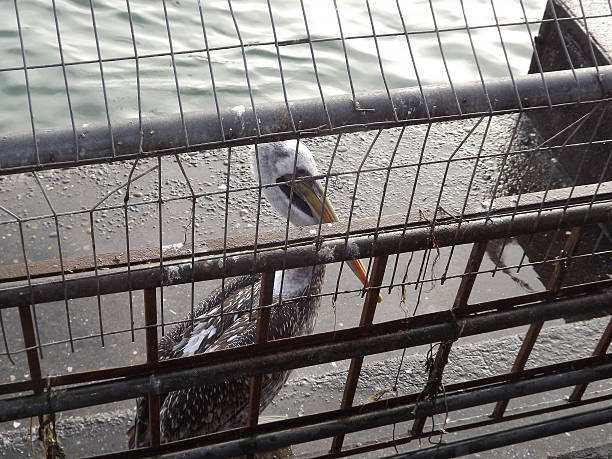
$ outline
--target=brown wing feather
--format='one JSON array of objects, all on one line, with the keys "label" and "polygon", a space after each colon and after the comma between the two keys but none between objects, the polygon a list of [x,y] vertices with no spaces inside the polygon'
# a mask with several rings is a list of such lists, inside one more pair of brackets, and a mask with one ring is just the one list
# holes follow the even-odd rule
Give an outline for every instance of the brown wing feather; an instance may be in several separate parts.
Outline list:
[{"label": "brown wing feather", "polygon": [[[159,345],[160,360],[164,360],[182,356],[184,348],[180,345],[197,327],[207,321],[218,325],[218,332],[204,338],[195,353],[204,352],[218,340],[222,330],[228,330],[242,315],[248,314],[250,305],[258,305],[258,283],[260,278],[259,274],[231,279],[225,283],[225,287],[216,289],[194,309],[194,321],[192,329],[191,312],[186,316],[185,321],[171,328],[165,336],[161,338]],[[149,410],[147,397],[137,399],[134,425],[127,432],[129,449],[145,446],[150,442],[148,424]],[[168,394],[161,394],[160,405],[164,406]],[[221,302],[223,302],[223,318],[213,315],[221,313]],[[236,297],[242,293],[243,301],[236,301]],[[253,290],[253,298],[250,297]],[[238,314],[226,314],[234,312]],[[237,341],[234,345],[240,345]]]}]

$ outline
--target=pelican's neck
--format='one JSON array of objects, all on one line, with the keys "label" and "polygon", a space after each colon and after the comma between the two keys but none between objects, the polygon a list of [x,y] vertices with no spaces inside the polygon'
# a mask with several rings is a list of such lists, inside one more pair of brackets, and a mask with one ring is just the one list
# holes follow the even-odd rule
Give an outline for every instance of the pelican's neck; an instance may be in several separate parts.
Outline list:
[{"label": "pelican's neck", "polygon": [[[298,268],[285,270],[283,276],[281,271],[275,273],[274,292],[275,300],[278,300],[281,289],[281,280],[282,278],[282,304],[272,309],[272,314],[270,320],[271,339],[277,339],[313,333],[315,322],[321,299],[318,295],[322,289],[325,265],[318,265],[313,267]],[[303,297],[293,302],[291,298]]]},{"label": "pelican's neck", "polygon": [[278,298],[281,291],[281,282],[282,284],[282,298],[287,299],[304,295],[309,293],[316,294],[320,292],[322,284],[322,274],[323,266],[307,267],[289,269],[285,270],[283,275],[283,271],[278,271],[275,273],[274,288],[274,296]]}]

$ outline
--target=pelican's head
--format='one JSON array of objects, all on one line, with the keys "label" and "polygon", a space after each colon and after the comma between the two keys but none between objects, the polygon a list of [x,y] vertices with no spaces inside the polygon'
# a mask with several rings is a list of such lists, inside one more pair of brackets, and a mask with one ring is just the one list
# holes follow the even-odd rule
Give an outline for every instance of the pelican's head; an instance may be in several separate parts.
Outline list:
[{"label": "pelican's head", "polygon": [[323,208],[323,222],[332,222],[338,220],[331,204],[327,199],[323,199],[323,190],[319,183],[311,177],[319,175],[315,161],[311,153],[305,145],[294,140],[269,143],[259,145],[252,161],[252,172],[255,177],[264,187],[262,191],[264,195],[276,211],[297,226],[318,225],[321,221],[321,207],[324,200],[326,204]]},{"label": "pelican's head", "polygon": [[[265,186],[262,191],[266,198],[277,212],[296,226],[318,225],[320,222],[329,223],[338,221],[338,217],[331,203],[319,182],[312,177],[320,175],[314,159],[308,148],[302,143],[295,140],[260,144],[253,155],[252,164],[252,171],[255,178],[261,185]],[[368,282],[365,269],[361,260],[351,260],[348,265],[367,288]]]}]

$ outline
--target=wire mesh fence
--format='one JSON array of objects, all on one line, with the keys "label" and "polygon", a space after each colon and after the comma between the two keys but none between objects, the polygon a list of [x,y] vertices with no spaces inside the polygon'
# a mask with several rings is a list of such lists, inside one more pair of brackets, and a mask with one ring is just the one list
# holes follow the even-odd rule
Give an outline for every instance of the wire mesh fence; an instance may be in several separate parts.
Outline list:
[{"label": "wire mesh fence", "polygon": [[[413,451],[416,440],[453,437],[434,451],[450,457],[609,422],[611,323],[593,317],[610,315],[611,236],[610,99],[612,95],[609,30],[612,7],[607,1],[481,1],[175,2],[53,2],[46,6],[15,0],[2,17],[0,85],[7,101],[0,114],[0,318],[1,344],[0,422],[39,416],[39,436],[47,455],[59,454],[55,413],[123,402],[131,409],[130,452],[126,440],[111,446],[107,456],[142,456],[190,449],[193,456],[229,457],[292,446],[295,455],[432,454],[433,450]],[[525,337],[500,372],[468,367],[447,374],[464,347],[476,337],[518,327]],[[312,366],[343,375],[340,390],[326,395],[337,405],[285,406],[277,396],[292,370]],[[541,334],[568,318],[590,321],[597,330],[566,353],[533,365]],[[390,380],[369,388],[362,374],[381,352]],[[548,391],[557,395],[543,406],[514,398]],[[416,373],[406,374],[411,352],[423,353],[425,362]],[[491,420],[468,410],[494,403]],[[264,414],[284,414],[287,419],[260,423],[260,406]],[[510,429],[494,436],[486,427],[506,422]],[[552,419],[545,416],[564,409],[571,415]],[[65,446],[74,455],[96,453]],[[530,416],[534,424],[511,424]]]}]

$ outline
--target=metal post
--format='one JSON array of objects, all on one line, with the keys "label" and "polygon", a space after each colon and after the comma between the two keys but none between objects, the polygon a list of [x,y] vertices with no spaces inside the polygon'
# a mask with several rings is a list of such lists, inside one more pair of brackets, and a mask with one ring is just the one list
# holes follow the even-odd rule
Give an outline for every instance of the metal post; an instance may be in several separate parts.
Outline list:
[{"label": "metal post", "polygon": [[[267,342],[269,325],[271,310],[269,306],[272,304],[275,272],[267,272],[262,274],[260,286],[260,297],[258,314],[257,319],[256,344],[262,344]],[[249,394],[248,411],[247,426],[252,428],[257,426],[260,412],[261,394],[263,375],[252,376],[250,383]],[[254,457],[251,453],[248,458]]]},{"label": "metal post", "polygon": [[[144,289],[144,304],[146,332],[146,347],[147,363],[158,362],[157,318],[156,291],[155,288]],[[151,442],[151,446],[158,447],[160,443],[160,393],[148,395],[148,402],[149,424]]]},{"label": "metal post", "polygon": [[[612,339],[612,318],[608,323],[608,324],[601,337],[592,355],[595,356],[600,356],[606,353]],[[580,401],[586,390],[588,383],[584,383],[576,386],[572,392],[569,398],[569,402],[575,402]]]},{"label": "metal post", "polygon": [[[565,259],[556,262],[554,270],[547,284],[547,289],[550,293],[550,299],[556,297],[563,281],[563,279],[571,263],[571,259],[579,243],[582,232],[582,227],[573,227],[571,232],[564,245],[559,256]],[[543,326],[544,322],[542,321],[531,324],[522,343],[511,371],[518,372],[523,370]],[[510,400],[501,400],[496,405],[492,414],[493,417],[498,418],[503,416]]]},{"label": "metal post", "polygon": [[31,306],[22,306],[18,308],[24,341],[25,348],[27,349],[26,353],[31,380],[35,382],[34,393],[40,393],[43,389],[41,382],[42,378],[39,358],[36,350],[37,346],[33,320]]},{"label": "metal post", "polygon": [[[18,307],[19,316],[25,345],[29,371],[31,380],[33,384],[33,393],[38,394],[43,393],[42,377],[39,357],[36,349],[37,346],[31,305]],[[45,459],[50,459],[54,458],[52,449],[48,447],[42,436],[40,437],[43,441]],[[41,414],[39,417],[39,437],[41,432],[40,428],[47,423],[46,414]]]},{"label": "metal post", "polygon": [[[375,258],[372,269],[372,273],[370,283],[370,288],[367,292],[363,307],[359,327],[370,326],[373,322],[380,291],[388,258],[388,256],[381,256]],[[362,365],[363,363],[363,356],[352,359],[350,365],[342,401],[341,404],[341,410],[352,407]],[[332,440],[331,453],[337,453],[341,451],[344,439],[344,435],[339,435]]]},{"label": "metal post", "polygon": [[[465,270],[465,274],[461,280],[452,309],[460,307],[466,306],[479,270],[482,260],[486,251],[488,241],[474,243]],[[426,394],[429,390],[435,396],[437,393],[442,380],[442,376],[454,341],[448,340],[441,342],[432,366],[429,373],[429,377],[424,390]],[[412,427],[412,435],[419,435],[423,430],[426,418],[416,418]]]}]

